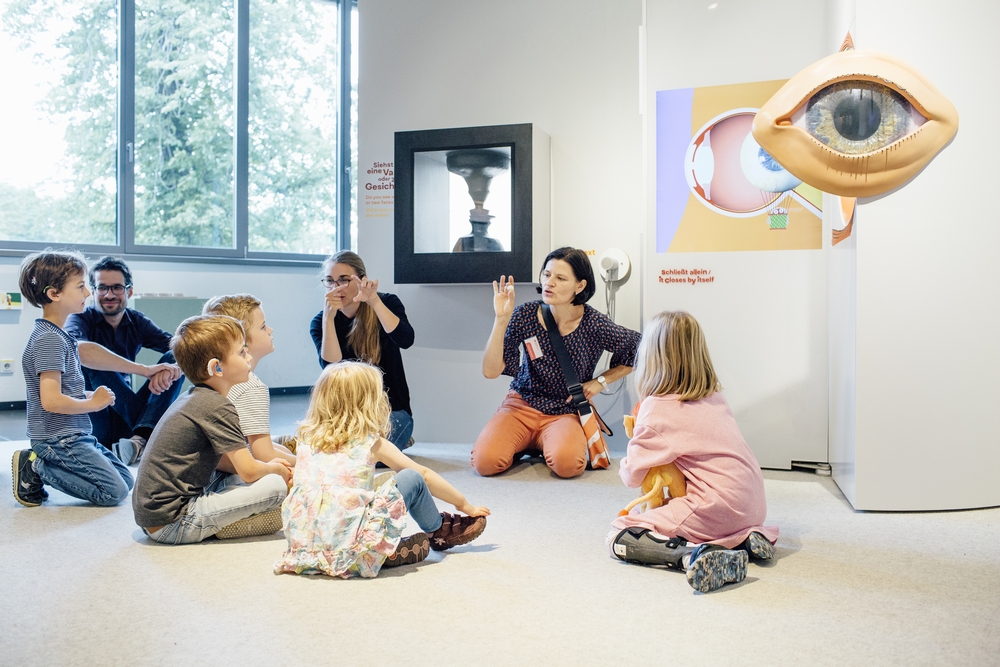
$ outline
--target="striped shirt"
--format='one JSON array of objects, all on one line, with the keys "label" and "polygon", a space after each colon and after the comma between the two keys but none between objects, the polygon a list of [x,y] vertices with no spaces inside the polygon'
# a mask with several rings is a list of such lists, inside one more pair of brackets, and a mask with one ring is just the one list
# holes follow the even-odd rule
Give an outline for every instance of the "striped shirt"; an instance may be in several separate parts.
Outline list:
[{"label": "striped shirt", "polygon": [[236,407],[239,417],[241,429],[245,437],[270,433],[269,414],[269,388],[251,371],[248,381],[233,386],[228,393],[227,397]]},{"label": "striped shirt", "polygon": [[56,370],[61,373],[60,388],[63,395],[82,400],[86,400],[85,385],[75,341],[60,327],[44,319],[36,319],[34,328],[28,340],[22,358],[22,368],[26,386],[27,422],[27,437],[32,440],[47,440],[75,434],[90,434],[92,430],[91,421],[87,414],[70,415],[46,411],[42,406],[40,396],[40,373]]}]

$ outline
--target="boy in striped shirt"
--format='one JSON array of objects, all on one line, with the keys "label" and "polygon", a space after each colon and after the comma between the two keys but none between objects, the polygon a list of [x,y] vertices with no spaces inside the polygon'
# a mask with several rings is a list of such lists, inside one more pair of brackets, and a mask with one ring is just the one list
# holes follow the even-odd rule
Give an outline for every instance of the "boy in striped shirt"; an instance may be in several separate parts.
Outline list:
[{"label": "boy in striped shirt", "polygon": [[86,392],[75,340],[63,329],[69,315],[82,312],[90,293],[85,284],[86,263],[79,253],[47,250],[27,256],[21,264],[19,284],[22,293],[31,304],[42,309],[43,317],[36,320],[22,358],[22,367],[26,384],[27,430],[32,449],[15,451],[12,460],[13,494],[19,503],[28,507],[39,506],[48,496],[43,485],[49,485],[69,495],[102,506],[116,506],[126,498],[135,481],[127,467],[93,437],[89,414],[114,404],[115,396],[105,385]]},{"label": "boy in striped shirt", "polygon": [[[294,466],[296,457],[287,447],[274,443],[271,436],[269,415],[270,401],[268,388],[253,371],[261,358],[274,351],[272,329],[268,326],[259,300],[248,293],[215,297],[204,304],[203,314],[227,315],[241,322],[246,333],[246,346],[252,358],[249,379],[232,387],[226,396],[237,408],[241,428],[253,457],[259,461],[270,461],[275,458],[282,458]],[[226,454],[219,465],[219,471],[232,472],[232,464]]]}]

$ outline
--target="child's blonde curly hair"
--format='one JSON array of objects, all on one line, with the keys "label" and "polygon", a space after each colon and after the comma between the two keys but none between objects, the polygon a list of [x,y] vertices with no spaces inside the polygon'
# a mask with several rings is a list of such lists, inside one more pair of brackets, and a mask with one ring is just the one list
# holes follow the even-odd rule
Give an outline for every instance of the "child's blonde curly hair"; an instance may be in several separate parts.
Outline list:
[{"label": "child's blonde curly hair", "polygon": [[391,408],[384,388],[381,369],[365,363],[352,361],[343,361],[325,367],[313,389],[309,407],[304,421],[300,423],[297,433],[299,443],[305,442],[314,451],[330,453],[340,450],[349,440],[362,439],[373,434],[383,437],[388,433]]}]

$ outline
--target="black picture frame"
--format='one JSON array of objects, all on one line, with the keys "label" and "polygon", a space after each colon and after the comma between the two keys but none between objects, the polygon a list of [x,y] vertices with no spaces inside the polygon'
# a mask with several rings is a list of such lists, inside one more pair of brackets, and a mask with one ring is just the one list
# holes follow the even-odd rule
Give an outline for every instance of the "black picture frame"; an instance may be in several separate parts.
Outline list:
[{"label": "black picture frame", "polygon": [[[531,282],[535,280],[532,274],[532,201],[533,194],[532,123],[395,132],[394,140],[395,194],[394,219],[395,241],[394,266],[396,284],[429,284],[490,283],[503,275],[513,275],[516,282]],[[509,252],[458,252],[414,253],[414,154],[418,152],[497,147],[511,147],[511,235]]]}]

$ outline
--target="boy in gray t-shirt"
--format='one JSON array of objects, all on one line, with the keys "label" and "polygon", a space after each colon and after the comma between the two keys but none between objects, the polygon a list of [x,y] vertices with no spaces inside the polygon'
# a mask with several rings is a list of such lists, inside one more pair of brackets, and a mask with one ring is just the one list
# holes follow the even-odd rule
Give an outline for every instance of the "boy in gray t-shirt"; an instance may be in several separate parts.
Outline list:
[{"label": "boy in gray t-shirt", "polygon": [[[267,462],[257,461],[246,448],[236,409],[225,396],[234,384],[247,381],[250,367],[243,329],[237,320],[227,316],[209,315],[189,318],[180,325],[171,343],[171,349],[181,369],[196,385],[171,406],[152,433],[139,469],[133,496],[133,509],[136,522],[154,541],[170,544],[195,543],[213,535],[221,537],[241,537],[271,533],[281,529],[280,506],[286,494],[291,471],[289,463],[279,457]],[[223,454],[227,454],[237,474],[215,472]]]}]

